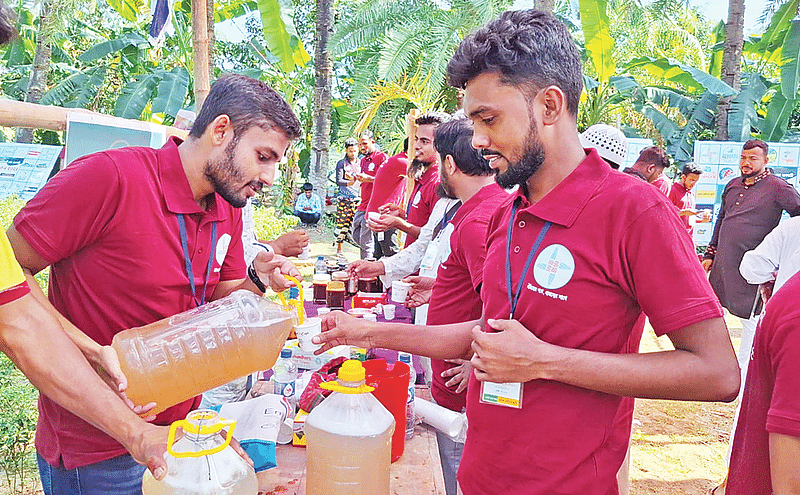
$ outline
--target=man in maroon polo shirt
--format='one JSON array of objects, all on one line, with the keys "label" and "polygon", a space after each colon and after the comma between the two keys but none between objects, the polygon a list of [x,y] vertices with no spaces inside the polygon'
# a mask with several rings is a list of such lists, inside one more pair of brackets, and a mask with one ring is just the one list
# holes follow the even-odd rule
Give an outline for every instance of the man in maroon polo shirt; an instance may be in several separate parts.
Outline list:
[{"label": "man in maroon polo shirt", "polygon": [[680,218],[691,238],[693,234],[693,217],[697,215],[696,202],[694,194],[692,190],[700,178],[702,171],[695,163],[691,162],[684,165],[680,179],[675,181],[671,187],[668,196],[669,200],[678,208]]},{"label": "man in maroon polo shirt", "polygon": [[360,247],[361,259],[373,257],[374,253],[374,242],[373,233],[366,225],[366,213],[370,200],[376,175],[380,167],[385,163],[388,158],[384,152],[378,149],[372,131],[366,129],[361,135],[359,141],[360,152],[364,155],[361,160],[361,171],[355,175],[355,179],[361,184],[361,201],[354,215],[352,225],[352,233],[353,239]]},{"label": "man in maroon polo shirt", "polygon": [[[241,207],[265,184],[272,184],[276,165],[300,131],[300,125],[287,103],[273,90],[261,82],[242,76],[226,75],[215,82],[186,141],[172,137],[162,149],[130,147],[101,152],[81,158],[59,173],[20,211],[7,235],[37,297],[56,314],[65,330],[90,362],[109,376],[115,390],[125,390],[125,380],[110,344],[115,334],[126,328],[141,326],[203,304],[242,288],[259,292],[265,291],[264,279],[278,291],[288,286],[281,273],[299,275],[295,267],[283,258],[262,252],[248,268],[243,260]],[[39,419],[35,440],[41,479],[46,494],[140,494],[143,467],[138,465],[117,441],[59,405],[47,395],[39,395]],[[183,417],[200,403],[198,397],[167,409],[156,417],[155,424],[167,425]],[[31,277],[46,266],[51,266],[49,304]]]},{"label": "man in maroon polo shirt", "polygon": [[438,155],[435,148],[434,134],[438,125],[450,119],[450,115],[439,112],[431,112],[420,115],[415,121],[417,127],[414,140],[414,158],[408,169],[408,176],[414,180],[414,187],[409,196],[409,202],[405,210],[394,204],[383,205],[380,212],[385,214],[373,223],[372,228],[377,232],[393,228],[403,231],[407,234],[404,246],[406,247],[413,243],[419,235],[421,227],[427,223],[434,206],[439,198],[436,192],[439,180],[438,171]]},{"label": "man in maroon polo shirt", "polygon": [[637,160],[631,168],[639,172],[645,176],[646,180],[660,191],[666,196],[669,194],[672,183],[663,171],[669,166],[669,158],[666,153],[661,147],[655,146],[651,146],[642,150]]},{"label": "man in maroon polo shirt", "polygon": [[406,178],[406,171],[408,167],[408,159],[405,149],[399,153],[392,156],[379,168],[374,180],[373,186],[367,210],[367,225],[373,232],[374,257],[378,259],[391,256],[398,252],[399,248],[396,229],[385,230],[381,229],[373,230],[370,214],[380,215],[379,210],[381,206],[392,203],[394,204],[401,203],[405,192]]},{"label": "man in maroon polo shirt", "polygon": [[[447,67],[451,84],[464,90],[463,109],[475,125],[473,143],[499,172],[499,185],[520,187],[495,213],[490,222],[482,288],[483,318],[475,322],[427,327],[359,321],[339,311],[324,318],[322,334],[314,339],[326,349],[343,343],[392,348],[443,359],[471,357],[474,373],[468,388],[467,411],[469,426],[458,479],[464,494],[521,493],[537,495],[582,494],[610,495],[618,493],[616,476],[628,445],[631,422],[618,419],[630,414],[631,403],[622,397],[644,397],[697,400],[732,400],[738,390],[737,364],[719,305],[673,208],[664,195],[638,180],[612,170],[594,150],[586,154],[577,135],[577,111],[582,88],[580,53],[567,28],[548,12],[525,10],[504,13],[463,40]],[[643,311],[658,335],[668,335],[676,350],[638,355],[629,341]]]}]

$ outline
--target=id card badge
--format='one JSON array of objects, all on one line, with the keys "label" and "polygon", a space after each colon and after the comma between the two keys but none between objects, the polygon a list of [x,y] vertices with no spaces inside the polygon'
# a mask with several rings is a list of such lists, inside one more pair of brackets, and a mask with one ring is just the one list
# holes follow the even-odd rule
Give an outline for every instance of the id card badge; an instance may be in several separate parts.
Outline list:
[{"label": "id card badge", "polygon": [[438,244],[437,239],[430,242],[427,248],[420,264],[420,271],[432,271],[435,265],[438,252]]},{"label": "id card badge", "polygon": [[522,383],[497,383],[485,381],[481,382],[480,401],[482,403],[502,406],[519,409],[522,408]]}]

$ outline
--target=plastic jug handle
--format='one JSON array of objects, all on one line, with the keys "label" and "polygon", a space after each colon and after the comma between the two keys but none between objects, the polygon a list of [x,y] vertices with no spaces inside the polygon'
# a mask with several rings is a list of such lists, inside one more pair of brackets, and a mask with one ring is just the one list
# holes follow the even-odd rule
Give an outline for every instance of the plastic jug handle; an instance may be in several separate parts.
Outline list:
[{"label": "plastic jug handle", "polygon": [[[228,447],[233,437],[233,432],[236,425],[236,420],[226,420],[220,418],[218,422],[213,425],[207,427],[203,426],[199,432],[192,423],[185,419],[176,421],[171,424],[168,436],[167,447],[167,452],[175,458],[193,458],[216,454]],[[217,433],[226,427],[228,426],[226,437],[223,443],[211,449],[197,451],[177,452],[172,449],[175,441],[176,432],[179,427],[186,431],[197,433],[210,434]]]},{"label": "plastic jug handle", "polygon": [[298,316],[298,324],[303,324],[305,319],[304,302],[303,289],[299,280],[294,277],[285,274],[284,277],[295,284],[298,289],[298,300],[291,300],[287,301],[282,293],[277,293],[278,297],[282,304],[286,309],[290,309],[290,307],[294,307],[296,309]]}]

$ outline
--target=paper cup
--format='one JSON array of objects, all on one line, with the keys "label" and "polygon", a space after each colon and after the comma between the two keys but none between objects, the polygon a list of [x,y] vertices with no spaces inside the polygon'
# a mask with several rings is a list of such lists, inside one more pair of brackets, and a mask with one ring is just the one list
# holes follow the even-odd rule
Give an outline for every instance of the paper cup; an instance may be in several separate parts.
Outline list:
[{"label": "paper cup", "polygon": [[383,314],[385,319],[388,320],[393,320],[395,317],[395,312],[396,308],[394,305],[390,304],[385,304],[387,305],[383,305]]},{"label": "paper cup", "polygon": [[308,259],[310,256],[310,244],[303,248],[302,252],[298,255],[298,259],[303,260]]},{"label": "paper cup", "polygon": [[377,320],[377,316],[373,313],[370,312],[363,315],[363,319],[366,320],[376,322]]},{"label": "paper cup", "polygon": [[437,429],[455,440],[459,438],[465,428],[465,415],[448,409],[426,400],[417,397],[414,401],[414,412],[425,423]]},{"label": "paper cup", "polygon": [[331,309],[327,307],[319,307],[317,311],[318,316],[323,316],[321,315],[327,314],[331,312]]},{"label": "paper cup", "polygon": [[411,284],[406,282],[400,281],[394,281],[391,286],[392,292],[391,299],[393,302],[404,303],[407,297]]},{"label": "paper cup", "polygon": [[312,337],[321,333],[321,318],[316,317],[314,318],[307,318],[302,325],[295,326],[295,330],[301,350],[308,352],[312,352],[320,348],[320,345],[316,345],[311,342]]},{"label": "paper cup", "polygon": [[371,220],[376,221],[380,219],[381,215],[380,213],[376,212],[368,212],[368,218]]}]

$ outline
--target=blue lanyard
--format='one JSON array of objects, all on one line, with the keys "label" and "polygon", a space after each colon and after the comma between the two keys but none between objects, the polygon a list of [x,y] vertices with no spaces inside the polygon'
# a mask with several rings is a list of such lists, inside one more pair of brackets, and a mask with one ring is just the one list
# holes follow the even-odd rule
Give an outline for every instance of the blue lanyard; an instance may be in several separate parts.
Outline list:
[{"label": "blue lanyard", "polygon": [[515,221],[515,217],[521,198],[517,198],[514,202],[511,213],[508,226],[507,233],[506,266],[506,280],[508,295],[510,306],[510,314],[509,319],[514,319],[514,315],[521,293],[525,278],[535,255],[552,223],[547,221],[540,230],[526,260],[516,291],[513,290],[512,282],[510,257],[513,226]]},{"label": "blue lanyard", "polygon": [[414,189],[410,197],[409,196],[409,201],[406,208],[406,220],[410,214],[410,213],[414,198],[419,191],[421,187],[421,184],[417,181]]},{"label": "blue lanyard", "polygon": [[215,254],[215,247],[217,235],[217,221],[212,222],[212,231],[211,242],[209,250],[209,258],[203,286],[201,298],[198,300],[197,296],[193,270],[188,248],[188,239],[184,215],[182,214],[177,214],[181,241],[184,257],[186,274],[189,280],[194,301],[197,306],[202,306],[205,302],[207,284],[211,271]]},{"label": "blue lanyard", "polygon": [[[447,226],[454,216],[455,214],[458,210],[457,208],[455,209],[451,206],[450,210],[445,210],[444,214],[440,223],[439,232],[440,233]],[[452,210],[452,214],[448,217],[448,212],[449,214]],[[437,232],[437,236],[438,238],[438,234]]]}]

